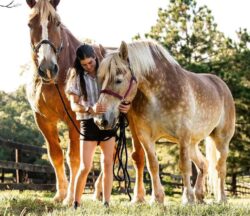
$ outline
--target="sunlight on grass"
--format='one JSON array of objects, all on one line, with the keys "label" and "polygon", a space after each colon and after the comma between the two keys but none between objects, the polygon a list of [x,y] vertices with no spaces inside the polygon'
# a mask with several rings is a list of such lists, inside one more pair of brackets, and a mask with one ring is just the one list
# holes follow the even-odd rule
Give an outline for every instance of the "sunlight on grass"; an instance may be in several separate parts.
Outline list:
[{"label": "sunlight on grass", "polygon": [[0,215],[74,215],[139,215],[200,215],[228,215],[226,216],[235,215],[250,215],[249,199],[230,198],[228,204],[215,204],[209,200],[210,204],[182,206],[180,197],[166,197],[164,205],[155,204],[150,206],[148,203],[150,199],[150,195],[146,197],[146,203],[134,205],[130,203],[128,197],[125,195],[112,195],[112,199],[110,204],[110,208],[107,209],[103,207],[102,203],[97,201],[92,201],[92,195],[83,195],[81,206],[76,211],[71,207],[64,206],[58,203],[53,203],[53,193],[47,192],[26,191],[22,192],[18,191],[0,191]]}]

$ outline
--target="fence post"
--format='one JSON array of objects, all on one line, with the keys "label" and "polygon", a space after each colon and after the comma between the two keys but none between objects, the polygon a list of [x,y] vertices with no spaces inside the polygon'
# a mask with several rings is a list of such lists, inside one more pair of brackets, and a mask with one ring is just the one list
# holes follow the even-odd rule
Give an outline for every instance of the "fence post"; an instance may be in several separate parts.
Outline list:
[{"label": "fence post", "polygon": [[237,173],[233,173],[232,176],[231,186],[232,194],[236,196],[237,196]]},{"label": "fence post", "polygon": [[5,183],[4,182],[5,171],[3,167],[1,170],[1,183]]},{"label": "fence post", "polygon": [[[18,163],[19,163],[19,150],[17,149],[15,149],[15,162]],[[20,183],[19,175],[19,171],[17,168],[16,170],[16,183]]]}]

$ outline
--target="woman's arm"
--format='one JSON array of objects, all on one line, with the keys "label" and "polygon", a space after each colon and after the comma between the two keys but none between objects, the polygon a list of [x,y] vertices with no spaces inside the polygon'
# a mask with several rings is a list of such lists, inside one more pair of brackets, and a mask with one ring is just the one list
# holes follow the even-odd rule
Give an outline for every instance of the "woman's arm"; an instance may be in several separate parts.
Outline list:
[{"label": "woman's arm", "polygon": [[88,111],[88,107],[82,106],[84,105],[79,104],[80,97],[77,95],[72,94],[70,96],[69,95],[70,103],[72,111],[77,112],[83,113]]}]

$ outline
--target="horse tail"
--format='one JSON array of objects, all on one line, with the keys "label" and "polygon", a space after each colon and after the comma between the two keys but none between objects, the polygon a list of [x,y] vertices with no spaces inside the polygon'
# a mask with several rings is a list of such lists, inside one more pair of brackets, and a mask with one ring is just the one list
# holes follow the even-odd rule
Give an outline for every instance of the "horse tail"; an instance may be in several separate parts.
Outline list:
[{"label": "horse tail", "polygon": [[209,166],[208,167],[208,181],[207,183],[208,187],[208,191],[211,195],[213,193],[216,198],[218,194],[218,173],[216,167],[218,159],[218,154],[216,149],[216,145],[214,141],[211,137],[207,137],[205,140],[206,148],[206,157],[208,161]]}]

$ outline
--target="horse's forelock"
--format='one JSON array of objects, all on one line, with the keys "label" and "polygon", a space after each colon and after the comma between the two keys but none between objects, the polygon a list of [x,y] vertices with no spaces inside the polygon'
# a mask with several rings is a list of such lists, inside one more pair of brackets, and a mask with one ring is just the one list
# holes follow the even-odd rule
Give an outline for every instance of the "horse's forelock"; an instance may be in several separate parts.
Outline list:
[{"label": "horse's forelock", "polygon": [[111,58],[113,56],[109,55],[105,57],[102,61],[99,68],[98,73],[98,78],[103,81],[104,80],[108,79],[109,80],[111,76],[110,71]]},{"label": "horse's forelock", "polygon": [[30,14],[29,19],[30,20],[36,16],[36,15],[40,15],[40,22],[44,22],[44,21],[48,20],[48,18],[49,14],[53,22],[55,20],[60,20],[60,18],[56,11],[49,1],[50,0],[40,0],[42,1],[38,1],[32,9]]}]

